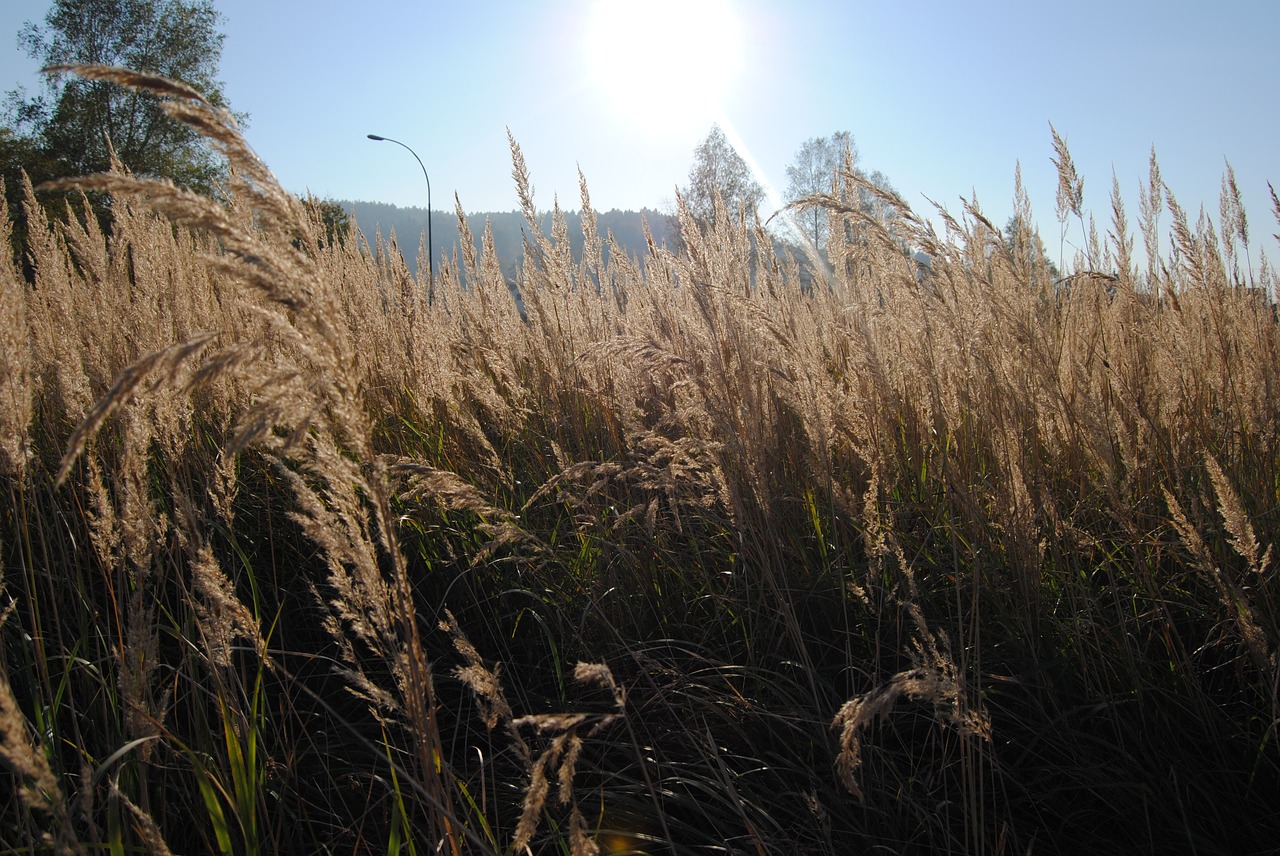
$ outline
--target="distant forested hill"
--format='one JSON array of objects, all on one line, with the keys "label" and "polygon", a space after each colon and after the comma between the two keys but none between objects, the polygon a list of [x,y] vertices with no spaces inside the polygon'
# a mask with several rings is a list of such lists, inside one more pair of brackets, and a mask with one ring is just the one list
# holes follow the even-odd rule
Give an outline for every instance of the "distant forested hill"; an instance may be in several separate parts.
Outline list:
[{"label": "distant forested hill", "polygon": [[[348,212],[371,245],[379,233],[385,241],[390,241],[393,235],[410,271],[416,273],[420,243],[426,230],[426,210],[418,207],[403,208],[386,203],[336,200]],[[647,252],[642,221],[647,220],[656,241],[663,242],[666,234],[666,214],[655,210],[645,209],[640,211],[619,211],[597,212],[597,227],[603,240],[611,232],[621,249],[634,258]],[[468,225],[479,250],[487,220],[492,226],[495,247],[502,270],[510,276],[521,258],[523,241],[528,225],[519,211],[478,213],[467,215]],[[437,208],[432,215],[432,236],[435,258],[452,257],[459,243],[458,220],[452,212]],[[570,241],[575,256],[580,255],[583,244],[580,212],[565,212]],[[541,217],[544,234],[550,234],[552,214],[546,211]]]}]

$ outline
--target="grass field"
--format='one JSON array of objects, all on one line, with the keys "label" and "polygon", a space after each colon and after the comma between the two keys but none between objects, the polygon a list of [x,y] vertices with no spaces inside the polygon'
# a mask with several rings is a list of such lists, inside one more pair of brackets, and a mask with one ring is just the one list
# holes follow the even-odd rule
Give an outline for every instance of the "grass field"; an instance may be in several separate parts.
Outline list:
[{"label": "grass field", "polygon": [[940,236],[896,198],[878,220],[831,199],[831,266],[775,254],[761,226],[725,210],[710,231],[684,217],[684,250],[601,260],[602,237],[584,216],[585,252],[571,257],[563,221],[542,234],[519,147],[512,143],[516,192],[531,224],[516,304],[491,251],[450,259],[431,290],[385,247],[329,240],[305,204],[282,190],[224,117],[180,91],[170,109],[206,133],[236,168],[224,202],[121,174],[81,180],[80,189],[112,198],[109,230],[77,203],[52,222],[28,192],[24,265],[0,258],[0,794],[0,852],[447,853],[1270,853],[1280,839],[1280,585],[1272,548],[1280,531],[1280,344],[1271,269],[1252,269],[1248,224],[1229,173],[1218,217],[1190,222],[1153,164],[1133,230],[1117,196],[1100,224],[1084,208],[1070,154],[1055,137],[1062,217],[1092,236],[1055,279],[1022,198],[1012,243],[974,209],[955,213]]}]

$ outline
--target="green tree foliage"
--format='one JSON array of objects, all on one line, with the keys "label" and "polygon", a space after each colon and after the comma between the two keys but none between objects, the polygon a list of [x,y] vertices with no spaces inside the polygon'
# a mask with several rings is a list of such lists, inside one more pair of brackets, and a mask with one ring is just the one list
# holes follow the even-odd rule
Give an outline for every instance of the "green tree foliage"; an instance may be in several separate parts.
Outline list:
[{"label": "green tree foliage", "polygon": [[[0,176],[4,180],[6,199],[14,218],[14,246],[21,246],[24,237],[23,172],[35,186],[52,179],[100,172],[110,168],[112,150],[125,167],[136,174],[170,179],[180,186],[206,193],[214,192],[227,167],[220,157],[189,127],[167,117],[156,94],[125,90],[113,84],[53,71],[40,92],[32,94],[21,88],[10,91],[5,100],[5,122],[0,128]],[[227,104],[217,74],[224,36],[219,29],[221,18],[210,0],[56,0],[42,23],[26,22],[17,39],[30,57],[46,67],[76,64],[120,66],[173,78],[200,90],[215,106]],[[60,194],[42,193],[39,198],[55,217],[66,211]],[[99,214],[108,213],[104,200],[94,199]]]},{"label": "green tree foliage", "polygon": [[339,243],[344,244],[351,228],[350,216],[346,208],[338,201],[331,199],[318,199],[310,196],[306,201],[306,205],[309,211],[323,226],[325,233],[325,240],[327,244]]},{"label": "green tree foliage", "polygon": [[[208,193],[226,169],[220,159],[191,128],[171,119],[163,111],[157,94],[123,90],[114,84],[51,72],[41,93],[30,95],[22,88],[8,93],[7,115],[16,133],[34,140],[54,176],[94,173],[109,168],[112,148],[125,167],[136,174],[168,178],[181,186]],[[212,104],[226,106],[221,84],[216,77],[224,38],[219,29],[220,16],[210,0],[57,0],[41,25],[27,22],[18,39],[29,56],[47,66],[83,64],[122,66],[171,78],[199,89]]]}]

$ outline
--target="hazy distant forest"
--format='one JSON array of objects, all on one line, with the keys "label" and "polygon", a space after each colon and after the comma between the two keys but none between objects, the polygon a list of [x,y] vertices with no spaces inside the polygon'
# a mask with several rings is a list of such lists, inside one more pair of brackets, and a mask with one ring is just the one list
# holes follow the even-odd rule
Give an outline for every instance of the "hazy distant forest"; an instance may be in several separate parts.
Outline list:
[{"label": "hazy distant forest", "polygon": [[[709,134],[665,236],[595,214],[584,182],[577,217],[538,209],[517,140],[510,145],[523,240],[512,267],[496,250],[505,222],[454,221],[431,282],[388,245],[357,236],[340,204],[291,196],[246,145],[207,67],[220,37],[208,3],[96,4],[96,9],[168,11],[183,45],[206,38],[195,64],[146,65],[142,74],[94,64],[57,72],[47,94],[12,98],[1,142],[0,297],[0,853],[833,854],[1275,853],[1280,836],[1280,577],[1280,347],[1270,223],[1280,210],[1245,213],[1229,168],[1216,214],[1190,219],[1152,158],[1137,213],[1113,193],[1095,222],[1069,150],[1055,132],[1045,143],[1060,169],[1057,218],[1090,236],[1074,258],[1050,263],[1020,188],[1013,220],[993,225],[977,207],[941,213],[942,234],[857,163],[841,134],[812,141],[818,189],[794,199],[798,238],[783,241],[758,220],[750,181],[698,168],[730,154]],[[76,52],[75,3],[58,2],[43,28],[41,61],[128,64],[130,53]],[[93,150],[93,120],[114,110],[154,124],[153,145]],[[404,257],[418,254],[418,229],[397,236]],[[156,25],[144,15],[93,33]]]},{"label": "hazy distant forest", "polygon": [[[337,205],[358,227],[368,243],[375,246],[379,235],[389,244],[394,234],[396,246],[411,276],[416,276],[426,228],[426,209],[415,207],[404,208],[389,204],[363,201],[335,200],[331,203]],[[513,282],[516,268],[522,259],[529,226],[519,209],[506,212],[466,213],[475,253],[482,252],[481,243],[487,224],[491,226],[495,251],[504,275]],[[607,212],[595,212],[598,232],[605,235],[612,233],[618,248],[634,257],[642,257],[647,251],[644,227],[647,222],[658,241],[666,242],[668,213],[656,210],[624,211],[614,209]],[[459,246],[458,218],[454,212],[435,210],[432,217],[433,240],[437,256],[452,257]],[[575,258],[580,258],[585,245],[581,211],[567,211],[565,217],[571,250]],[[542,211],[539,218],[539,230],[549,234],[553,225],[553,212]],[[603,260],[608,261],[609,246],[602,245]]]}]

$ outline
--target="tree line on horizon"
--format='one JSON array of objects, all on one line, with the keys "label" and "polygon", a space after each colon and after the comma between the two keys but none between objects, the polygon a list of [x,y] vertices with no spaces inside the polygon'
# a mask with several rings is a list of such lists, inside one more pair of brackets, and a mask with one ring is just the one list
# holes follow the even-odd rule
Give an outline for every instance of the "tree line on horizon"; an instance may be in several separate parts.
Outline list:
[{"label": "tree line on horizon", "polygon": [[[410,274],[416,275],[423,236],[427,225],[426,208],[371,201],[326,200],[322,204],[335,206],[347,217],[371,248],[392,247],[399,251]],[[477,251],[481,251],[486,227],[491,229],[495,251],[504,274],[509,280],[513,278],[527,239],[527,222],[520,210],[468,213],[465,217]],[[639,210],[614,210],[594,213],[602,237],[612,235],[619,249],[633,258],[643,257],[648,248],[644,230],[646,222],[656,242],[664,243],[667,213],[648,208]],[[437,260],[453,258],[460,246],[458,219],[455,212],[435,209],[431,220]],[[564,211],[572,252],[579,258],[584,244],[580,211]],[[550,233],[553,211],[542,213],[543,232]],[[606,261],[611,252],[607,242],[602,248]]]}]

